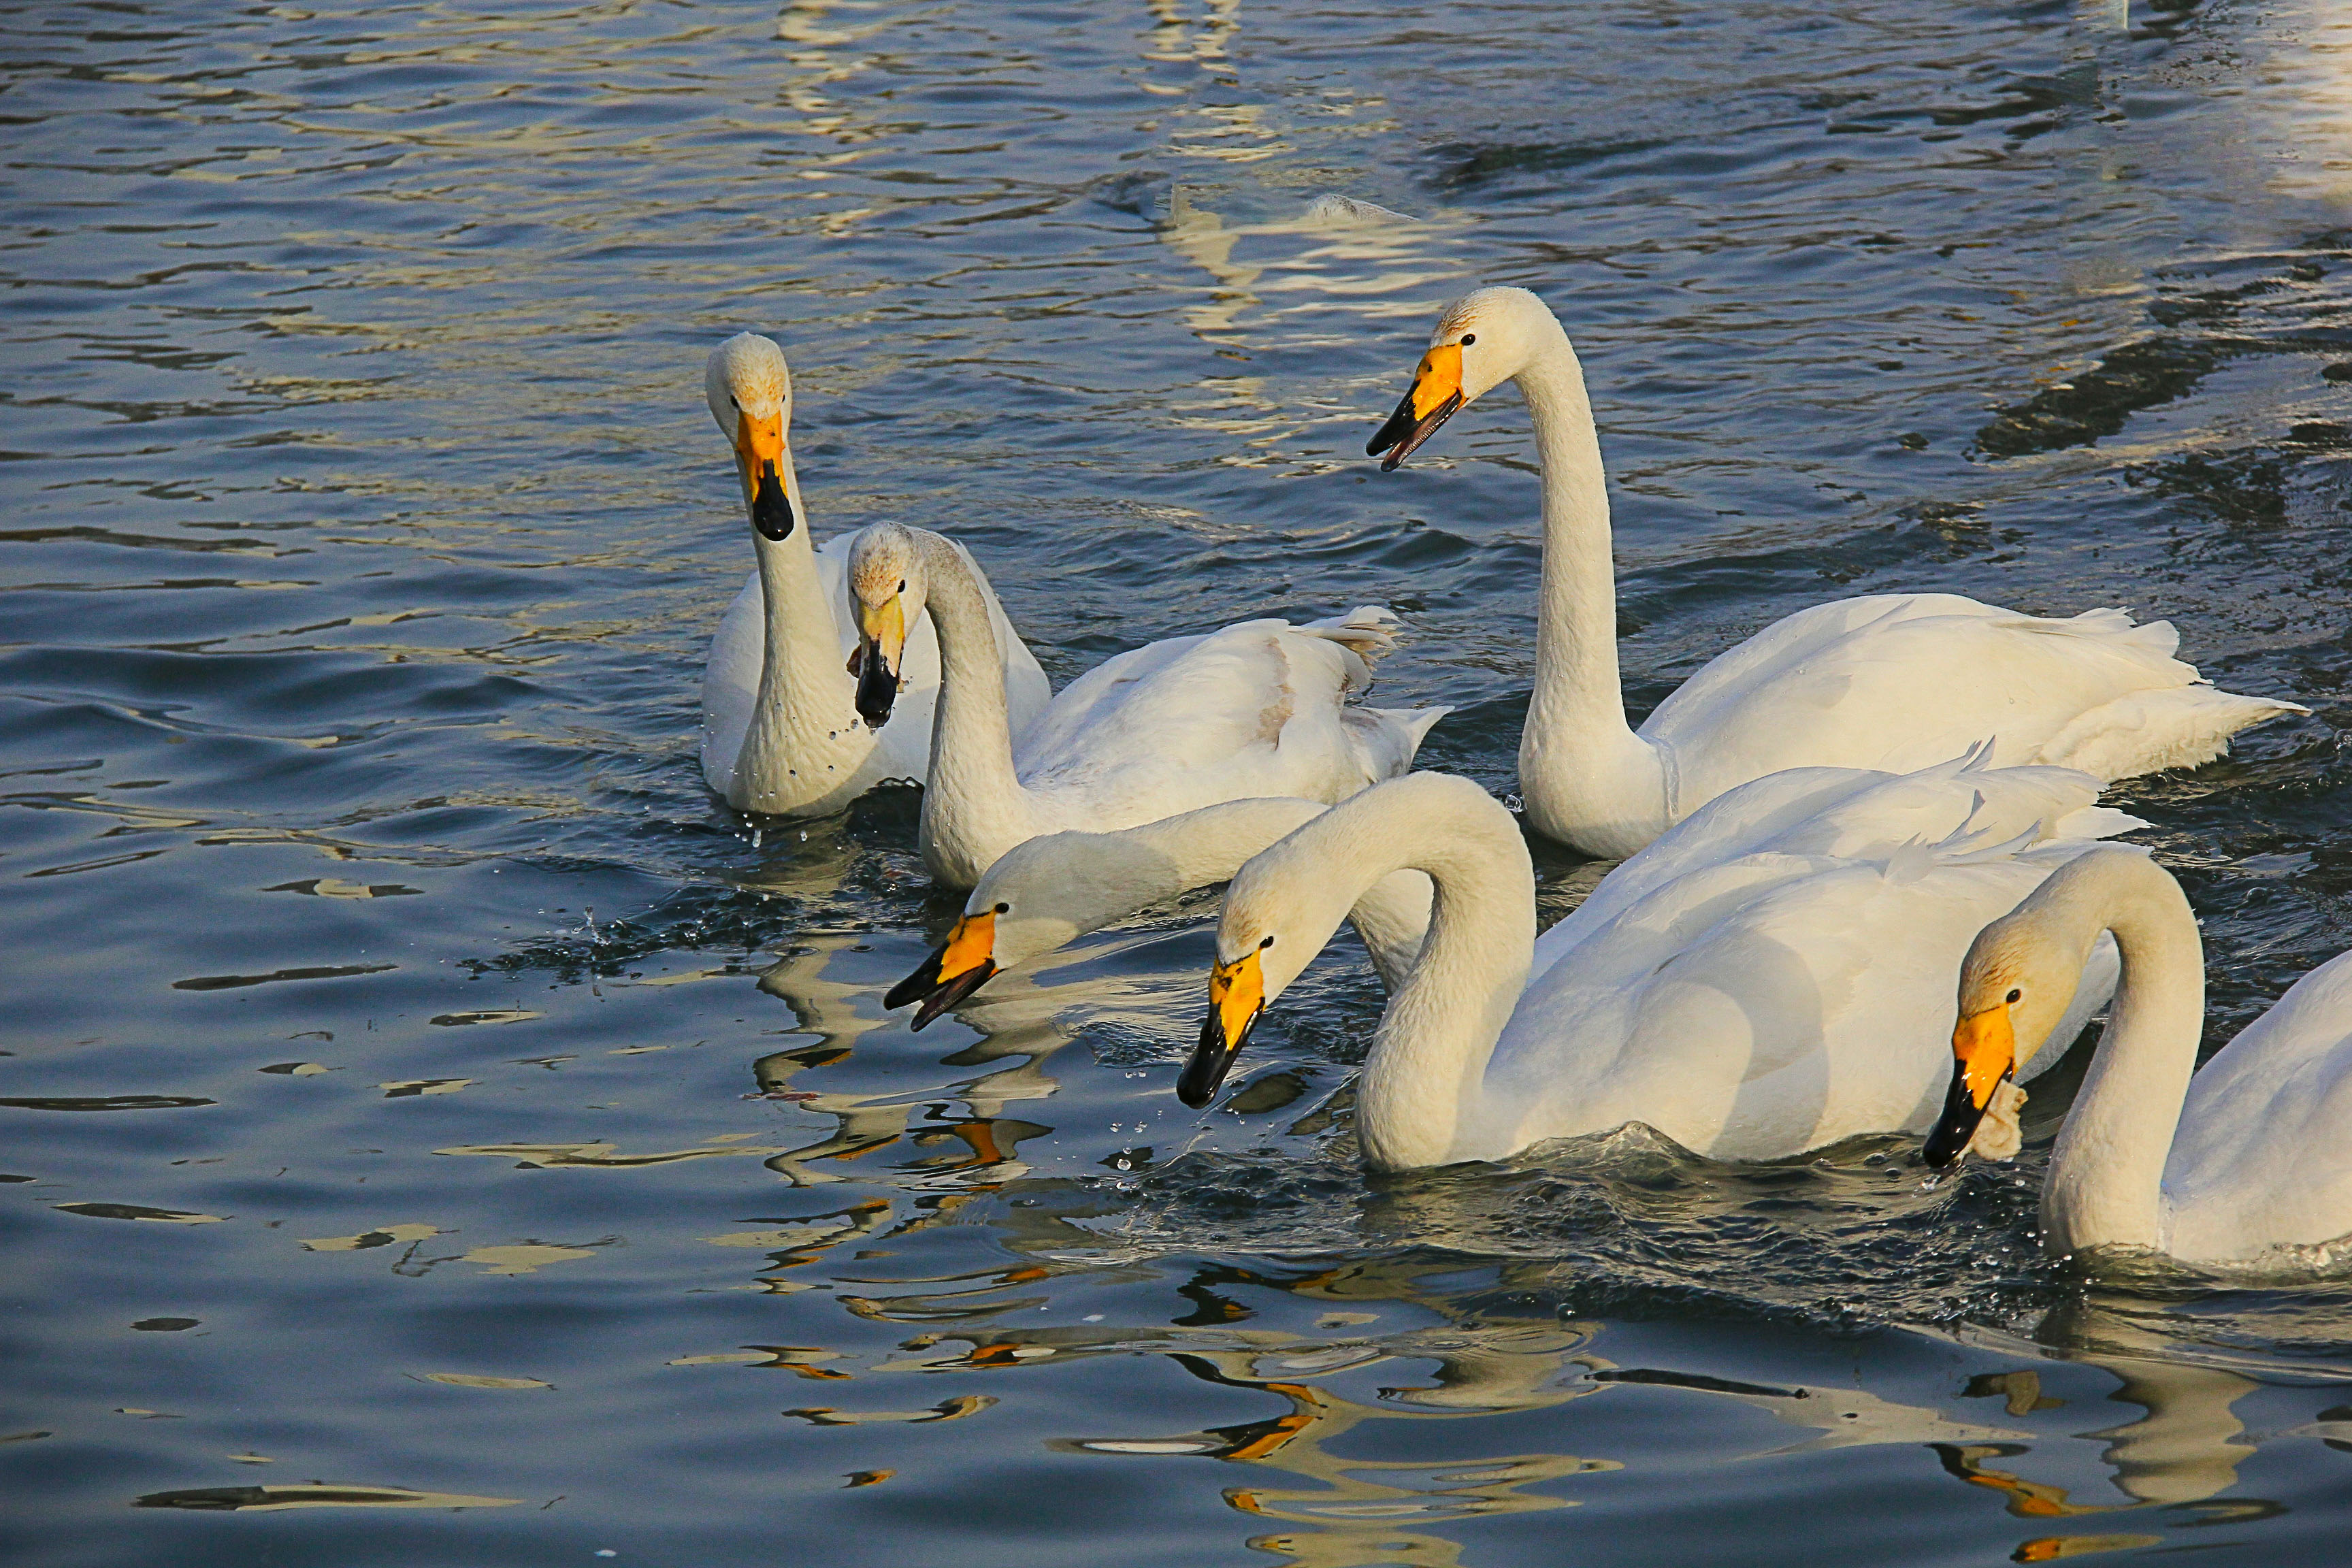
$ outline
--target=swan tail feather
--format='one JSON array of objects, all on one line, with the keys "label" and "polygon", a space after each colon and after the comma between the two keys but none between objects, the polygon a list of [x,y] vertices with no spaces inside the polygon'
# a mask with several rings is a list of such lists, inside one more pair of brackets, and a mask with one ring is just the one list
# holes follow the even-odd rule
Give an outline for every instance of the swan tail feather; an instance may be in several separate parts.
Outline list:
[{"label": "swan tail feather", "polygon": [[1341,616],[1330,617],[1295,627],[1297,631],[1339,644],[1368,663],[1396,647],[1396,629],[1402,625],[1400,617],[1383,606],[1364,605]]},{"label": "swan tail feather", "polygon": [[1360,706],[1343,710],[1341,718],[1353,742],[1368,784],[1407,773],[1429,729],[1453,710],[1446,707],[1415,710],[1384,710]]},{"label": "swan tail feather", "polygon": [[1412,751],[1416,752],[1431,729],[1440,721],[1454,710],[1451,706],[1444,706],[1416,710],[1384,710],[1406,730]]},{"label": "swan tail feather", "polygon": [[2108,838],[2147,828],[2150,824],[2127,813],[2112,807],[2091,805],[2063,816],[2051,824],[2049,836],[2054,840],[2094,840]]},{"label": "swan tail feather", "polygon": [[2239,731],[2284,714],[2309,712],[2305,706],[2284,699],[2253,697],[2225,691],[2201,682],[2175,688],[2131,692],[2080,714],[2042,745],[2037,761],[2077,769],[2107,782],[2168,768],[2195,766],[2228,753],[2231,738]]}]

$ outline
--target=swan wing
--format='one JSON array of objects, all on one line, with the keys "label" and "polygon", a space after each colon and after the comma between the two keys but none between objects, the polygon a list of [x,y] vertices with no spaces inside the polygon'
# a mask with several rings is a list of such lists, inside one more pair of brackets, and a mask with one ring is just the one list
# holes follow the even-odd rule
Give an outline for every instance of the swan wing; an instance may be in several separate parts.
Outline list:
[{"label": "swan wing", "polygon": [[1989,745],[1980,745],[1961,755],[1904,775],[1861,768],[1795,768],[1767,775],[1718,795],[1605,877],[1580,908],[1544,934],[1535,952],[1538,973],[1655,890],[1702,868],[1762,852],[1885,862],[1897,847],[1913,843],[1937,845],[1944,855],[2007,843],[2025,832],[2040,837],[2092,840],[2144,826],[2134,817],[2094,805],[2102,785],[2090,774],[2053,767],[1990,768]]},{"label": "swan wing", "polygon": [[[1339,652],[1341,693],[1352,695],[1370,686],[1370,659],[1393,647],[1396,616],[1376,606],[1364,606],[1345,616],[1297,626],[1275,619],[1236,624],[1207,636],[1163,639],[1116,655],[1071,683],[1054,701],[1048,720],[1015,748],[1026,767],[1029,759],[1044,760],[1096,743],[1084,739],[1113,721],[1108,714],[1129,706],[1161,682],[1213,689],[1221,661],[1249,663],[1255,633],[1325,641]],[[1236,704],[1246,691],[1264,691],[1268,667],[1264,667],[1252,673],[1261,678],[1254,686],[1237,680],[1232,688]],[[1205,652],[1202,646],[1237,633],[1249,635]]]},{"label": "swan wing", "polygon": [[1272,619],[1234,625],[1204,637],[1171,639],[1117,656],[1069,686],[1016,748],[1016,772],[1043,807],[1097,831],[1149,821],[1225,800],[1273,795],[1336,802],[1409,762],[1417,737],[1386,733],[1379,726],[1403,728],[1393,715],[1349,723],[1342,701],[1369,679],[1363,658],[1343,641]]},{"label": "swan wing", "polygon": [[1164,639],[1112,656],[1066,686],[1035,724],[1015,742],[1016,770],[1025,774],[1033,767],[1043,768],[1087,748],[1089,736],[1138,691],[1208,639],[1200,636]]},{"label": "swan wing", "polygon": [[[1496,1049],[1484,1103],[1523,1114],[1510,1144],[1643,1121],[1703,1155],[1729,1159],[1780,1158],[1864,1132],[1925,1129],[1939,1107],[1948,1078],[1951,997],[1961,961],[1978,932],[2095,839],[2041,840],[2037,814],[2063,806],[2095,784],[2028,776],[2001,803],[2002,777],[1952,765],[1928,779],[1819,777],[1780,785],[1795,802],[1812,795],[1828,802],[1822,812],[1781,823],[1766,846],[1715,862],[1688,863],[1692,845],[1657,841],[1685,862],[1679,873],[1657,878],[1637,855],[1601,884],[1633,872],[1626,886],[1528,987]],[[1955,825],[1941,841],[1851,842],[1869,826],[1874,796],[1885,828],[1918,821],[1916,795],[1940,773]],[[2112,964],[2087,978],[2078,1010],[2084,1015],[2113,988]],[[2021,816],[2027,828],[2005,843],[1987,844],[1989,832]],[[1732,843],[1748,817],[1706,828]]]},{"label": "swan wing", "polygon": [[1677,815],[1743,782],[1788,766],[1829,764],[1907,772],[1937,763],[1979,741],[1993,739],[1992,764],[2066,762],[2105,780],[2219,755],[2233,730],[2295,705],[2215,692],[2173,655],[2178,636],[2167,622],[2136,625],[2121,610],[2099,609],[2064,619],[2031,616],[1951,595],[1876,595],[1817,605],[1788,617],[1709,663],[1662,704],[1640,732],[1665,752]]},{"label": "swan wing", "polygon": [[[1538,1005],[1554,1026],[1553,997],[1580,996],[1585,1027],[1608,1018],[1607,1058],[1571,1098],[1522,1066],[1515,1086],[1542,1115],[1585,1120],[1593,1131],[1639,1120],[1707,1157],[1738,1160],[1781,1158],[1863,1133],[1926,1129],[1939,1108],[1950,1072],[1949,1003],[1961,961],[1979,930],[2021,900],[2047,873],[2020,862],[1937,867],[1924,875],[1891,877],[1884,868],[1768,854],[1690,877],[1639,912],[1646,931],[1612,932],[1543,976],[1543,995],[1530,992],[1504,1038],[1510,1045]],[[1666,955],[1645,970],[1651,952]]]},{"label": "swan wing", "polygon": [[2345,953],[2310,972],[2192,1077],[2162,1181],[2171,1228],[2169,1251],[2189,1260],[2242,1258],[2264,1246],[2312,1246],[2352,1234],[2352,953]]}]

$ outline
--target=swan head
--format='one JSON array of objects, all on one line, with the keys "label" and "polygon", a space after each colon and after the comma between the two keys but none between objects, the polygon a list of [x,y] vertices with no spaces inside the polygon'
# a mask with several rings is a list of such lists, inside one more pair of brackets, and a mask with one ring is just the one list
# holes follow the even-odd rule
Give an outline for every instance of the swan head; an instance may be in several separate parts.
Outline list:
[{"label": "swan head", "polygon": [[1202,1109],[1214,1099],[1263,1014],[1315,958],[1348,913],[1349,899],[1328,878],[1329,847],[1319,835],[1295,834],[1246,862],[1229,886],[1220,918],[1215,961],[1209,982],[1209,1007],[1195,1050],[1180,1076],[1176,1092],[1187,1107]]},{"label": "swan head", "polygon": [[1488,287],[1468,293],[1444,307],[1408,391],[1392,414],[1367,443],[1368,456],[1386,454],[1382,471],[1391,471],[1454,414],[1494,387],[1518,375],[1546,352],[1565,343],[1565,335],[1552,311],[1531,291],[1515,287]]},{"label": "swan head", "polygon": [[796,521],[784,479],[792,395],[790,375],[782,350],[770,339],[746,331],[726,341],[711,351],[706,368],[706,400],[713,416],[732,444],[754,528],[761,537],[779,542],[790,536]]},{"label": "swan head", "polygon": [[1943,1111],[1927,1137],[1922,1156],[1932,1168],[1948,1168],[1973,1145],[2002,1084],[2013,1082],[2017,1067],[2043,1044],[2067,1011],[2100,928],[2074,918],[2073,895],[2083,876],[2067,874],[2110,853],[2137,855],[2126,848],[2082,856],[2047,879],[2014,910],[1984,928],[1972,943],[1960,970],[1952,1045],[1955,1065]]},{"label": "swan head", "polygon": [[884,997],[887,1007],[922,1003],[910,1026],[918,1031],[1000,973],[1056,951],[1082,936],[1181,891],[1183,879],[1168,856],[1131,834],[1068,831],[1029,839],[1000,858],[981,879],[947,940]]},{"label": "swan head", "polygon": [[852,542],[845,577],[859,639],[848,667],[857,679],[856,708],[869,729],[878,730],[889,720],[902,680],[901,666],[908,632],[924,612],[928,589],[920,546],[914,531],[900,524],[887,521],[867,526]]}]

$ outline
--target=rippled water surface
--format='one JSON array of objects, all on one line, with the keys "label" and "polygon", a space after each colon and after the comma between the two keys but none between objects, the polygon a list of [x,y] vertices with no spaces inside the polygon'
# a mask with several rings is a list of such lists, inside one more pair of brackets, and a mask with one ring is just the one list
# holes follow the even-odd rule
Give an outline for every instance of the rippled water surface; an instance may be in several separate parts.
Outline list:
[{"label": "rippled water surface", "polygon": [[[2352,943],[2352,20],[2330,0],[1356,5],[361,4],[328,8],[96,0],[7,15],[1,810],[8,1056],[0,1064],[11,1561],[32,1564],[1970,1563],[2189,1551],[2216,1564],[2345,1562],[2352,1511],[2352,1291],[2073,1279],[2038,1259],[2031,1222],[2057,1091],[2024,1161],[1925,1192],[1900,1140],[1773,1168],[1712,1167],[1633,1134],[1496,1168],[1363,1176],[1342,1093],[1381,1003],[1358,949],[1335,946],[1262,1035],[1244,1111],[1187,1114],[1171,1092],[1210,953],[1206,894],[1103,933],[917,1037],[878,1005],[950,917],[913,855],[913,796],[877,795],[839,821],[761,827],[713,803],[692,754],[703,647],[751,559],[725,446],[700,405],[701,355],[745,326],[777,336],[797,372],[796,453],[819,536],[895,516],[967,539],[1057,681],[1148,638],[1384,599],[1411,624],[1381,700],[1457,705],[1423,755],[1506,792],[1531,665],[1535,490],[1524,410],[1490,398],[1393,477],[1361,458],[1444,299],[1480,280],[1539,289],[1582,348],[1614,478],[1628,693],[1638,710],[1738,636],[1836,593],[1954,588],[2046,614],[2111,603],[2173,619],[2208,675],[2312,704],[2212,767],[2120,790],[2207,920],[2216,1047],[2303,970]],[[1600,869],[1538,847],[1552,915]],[[1410,214],[1412,224],[1307,216],[1332,191]]]}]

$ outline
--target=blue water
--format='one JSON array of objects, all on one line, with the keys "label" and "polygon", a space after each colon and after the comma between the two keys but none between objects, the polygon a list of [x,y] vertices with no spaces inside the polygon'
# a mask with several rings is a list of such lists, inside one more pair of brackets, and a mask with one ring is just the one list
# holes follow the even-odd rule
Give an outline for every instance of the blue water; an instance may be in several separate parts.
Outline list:
[{"label": "blue water", "polygon": [[[1108,930],[917,1037],[878,1004],[953,914],[913,856],[914,796],[877,795],[837,821],[754,825],[709,797],[693,757],[702,650],[751,559],[726,447],[700,405],[701,356],[746,326],[777,337],[795,369],[795,453],[819,537],[895,516],[968,541],[1056,681],[1152,637],[1382,600],[1409,623],[1377,700],[1456,705],[1422,755],[1506,793],[1531,666],[1536,500],[1524,410],[1488,398],[1395,476],[1361,458],[1446,299],[1481,281],[1538,289],[1584,355],[1614,482],[1627,688],[1637,714],[1732,639],[1839,593],[1952,588],[2043,614],[2111,603],[2174,621],[2205,674],[2315,710],[2247,735],[2231,761],[2118,790],[2206,919],[2215,1047],[2305,969],[2352,944],[2352,20],[2325,0],[2224,3],[1289,5],[1170,0],[1118,8],[904,4],[217,6],[109,0],[0,18],[6,153],[0,862],[7,965],[0,1107],[10,1560],[28,1564],[1549,1564],[1976,1563],[2190,1552],[2217,1565],[2352,1561],[2352,1293],[2075,1278],[2042,1262],[2031,1234],[2039,1172],[2075,1064],[2036,1092],[2027,1158],[1927,1191],[1899,1139],[1769,1168],[1712,1166],[1632,1134],[1499,1168],[1363,1175],[1343,1093],[1381,1000],[1356,949],[1335,946],[1253,1045],[1251,1112],[1185,1113],[1170,1090],[1200,1007],[1213,894]],[[1538,844],[1547,916],[1571,907],[1601,868]],[[1359,228],[1303,217],[1335,191],[1420,220]]]}]

